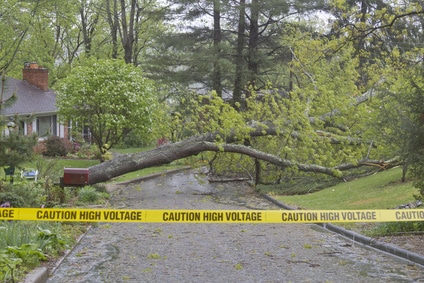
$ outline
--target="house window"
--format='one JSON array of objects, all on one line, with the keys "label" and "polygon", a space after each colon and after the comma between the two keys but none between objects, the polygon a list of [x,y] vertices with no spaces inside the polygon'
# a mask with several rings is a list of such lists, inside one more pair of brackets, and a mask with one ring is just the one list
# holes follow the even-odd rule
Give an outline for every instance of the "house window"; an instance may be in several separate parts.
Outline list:
[{"label": "house window", "polygon": [[83,128],[83,132],[82,133],[84,141],[91,144],[91,135],[90,128],[88,126],[84,126]]},{"label": "house window", "polygon": [[57,117],[58,116],[55,115],[51,116],[45,116],[37,117],[37,123],[36,128],[37,126],[37,132],[39,137],[45,137],[53,135],[57,135],[57,131],[56,126]]}]

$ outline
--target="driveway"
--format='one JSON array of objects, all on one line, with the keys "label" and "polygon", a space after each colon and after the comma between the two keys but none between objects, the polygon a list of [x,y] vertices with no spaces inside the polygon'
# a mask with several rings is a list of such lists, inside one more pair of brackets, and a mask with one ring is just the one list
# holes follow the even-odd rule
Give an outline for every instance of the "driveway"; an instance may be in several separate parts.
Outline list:
[{"label": "driveway", "polygon": [[[52,283],[77,282],[114,282],[252,282],[424,282],[424,271],[423,267],[347,240],[312,224],[232,224],[124,223],[99,223],[92,228],[56,270],[48,282]],[[137,209],[257,209],[280,209],[267,200],[260,197],[244,182],[224,183],[209,183],[204,175],[190,170],[161,176],[133,183],[116,186],[112,189],[112,206],[116,208]]]}]

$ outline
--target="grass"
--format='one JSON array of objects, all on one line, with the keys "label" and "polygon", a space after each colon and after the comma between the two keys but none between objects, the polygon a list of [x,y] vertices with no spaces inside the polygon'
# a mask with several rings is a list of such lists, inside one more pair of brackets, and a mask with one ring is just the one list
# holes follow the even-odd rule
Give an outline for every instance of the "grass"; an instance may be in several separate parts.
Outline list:
[{"label": "grass", "polygon": [[349,210],[350,209],[383,209],[394,208],[399,205],[415,201],[413,195],[419,191],[412,186],[412,182],[401,183],[402,168],[393,168],[373,175],[329,187],[320,191],[304,195],[282,196],[273,196],[278,200],[291,206],[307,209]]},{"label": "grass", "polygon": [[[39,162],[35,162],[23,164],[23,165],[15,170],[15,181],[19,181],[21,167],[27,169],[31,168],[34,169],[38,169],[44,172],[48,166],[46,164],[50,163],[54,164],[55,175],[58,181],[59,176],[63,176],[63,168],[87,168],[94,165],[99,164],[99,160],[81,159],[57,158],[51,158],[43,157],[42,166],[44,168],[39,168],[36,164],[40,165]],[[0,167],[0,179],[5,179],[5,175],[4,170]]]}]

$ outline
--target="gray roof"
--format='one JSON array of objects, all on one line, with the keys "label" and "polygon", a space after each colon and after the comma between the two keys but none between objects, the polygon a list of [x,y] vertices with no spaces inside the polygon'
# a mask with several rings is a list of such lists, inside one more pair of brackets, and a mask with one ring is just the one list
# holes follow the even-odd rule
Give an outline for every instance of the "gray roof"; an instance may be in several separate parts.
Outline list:
[{"label": "gray roof", "polygon": [[[52,114],[57,113],[58,110],[56,106],[56,94],[53,90],[44,91],[35,86],[30,84],[26,81],[18,80],[13,78],[7,77],[5,85],[5,92],[3,96],[3,100],[10,98],[15,91],[18,100],[11,106],[1,110],[1,115],[7,116],[16,115],[28,115],[35,114],[33,115]],[[1,79],[0,81],[0,87],[2,84]]]}]

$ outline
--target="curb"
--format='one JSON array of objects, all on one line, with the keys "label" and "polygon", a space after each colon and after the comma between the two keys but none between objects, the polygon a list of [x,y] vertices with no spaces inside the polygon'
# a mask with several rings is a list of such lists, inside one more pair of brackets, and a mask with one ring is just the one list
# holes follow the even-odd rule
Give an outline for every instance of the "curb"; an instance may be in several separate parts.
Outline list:
[{"label": "curb", "polygon": [[47,282],[49,276],[48,273],[48,269],[45,267],[39,267],[33,270],[27,275],[22,283],[43,283]]},{"label": "curb", "polygon": [[[317,223],[316,225],[323,227],[325,229],[336,233],[355,242],[357,242],[376,249],[398,257],[405,259],[420,265],[424,266],[424,256],[420,254],[409,251],[398,247],[389,243],[382,242],[366,236],[362,235],[350,230],[335,225],[330,223]],[[277,200],[266,194],[261,194],[262,196],[276,205],[287,210],[297,210]]]}]

